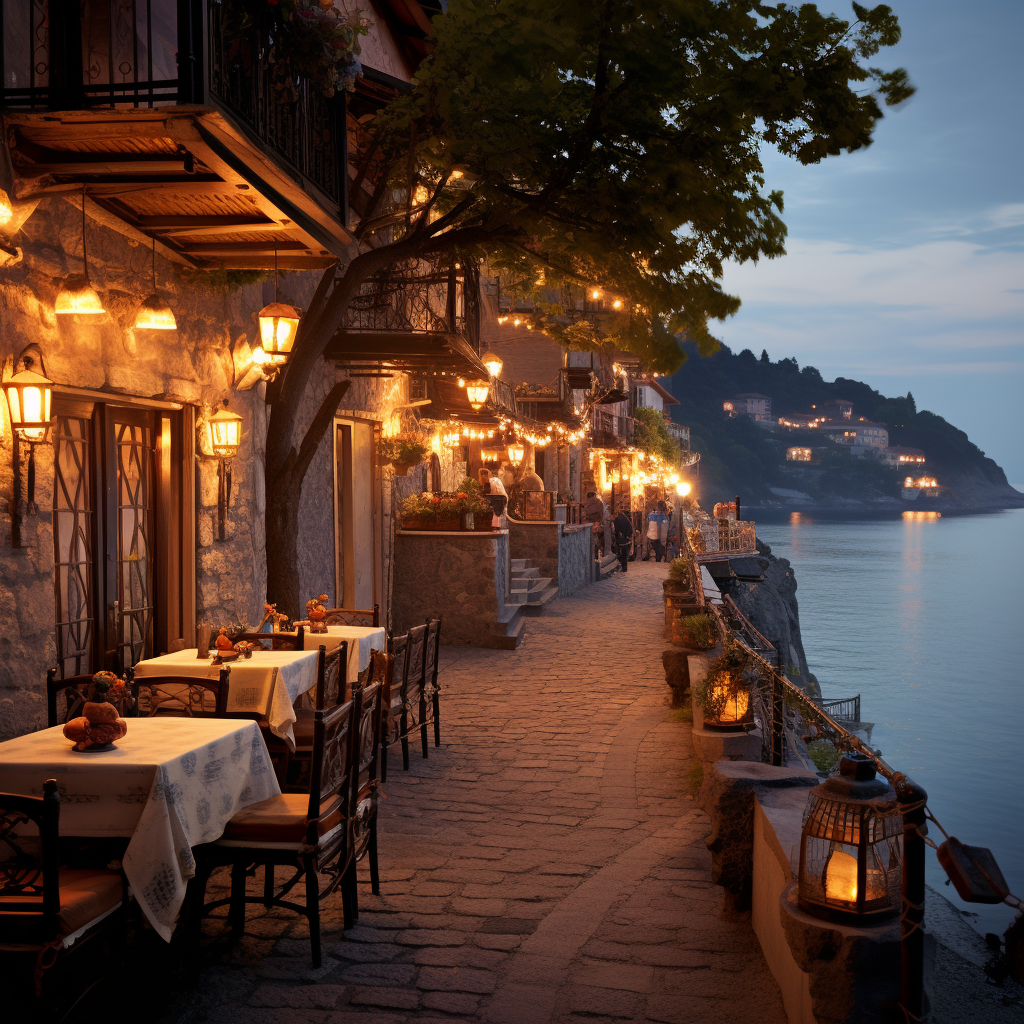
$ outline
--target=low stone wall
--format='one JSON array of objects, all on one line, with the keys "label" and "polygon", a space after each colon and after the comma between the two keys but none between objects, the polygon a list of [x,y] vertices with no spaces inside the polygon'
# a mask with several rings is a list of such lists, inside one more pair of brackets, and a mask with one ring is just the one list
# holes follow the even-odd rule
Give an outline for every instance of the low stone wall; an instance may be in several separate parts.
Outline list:
[{"label": "low stone wall", "polygon": [[395,536],[393,598],[393,631],[399,634],[431,617],[443,616],[442,642],[461,646],[508,647],[504,616],[508,591],[509,538],[506,532],[467,532],[399,531]]},{"label": "low stone wall", "polygon": [[529,560],[538,567],[541,576],[549,578],[559,587],[559,597],[569,596],[591,582],[591,532],[589,526],[571,526],[561,522],[514,522],[509,520],[509,536],[511,557]]}]

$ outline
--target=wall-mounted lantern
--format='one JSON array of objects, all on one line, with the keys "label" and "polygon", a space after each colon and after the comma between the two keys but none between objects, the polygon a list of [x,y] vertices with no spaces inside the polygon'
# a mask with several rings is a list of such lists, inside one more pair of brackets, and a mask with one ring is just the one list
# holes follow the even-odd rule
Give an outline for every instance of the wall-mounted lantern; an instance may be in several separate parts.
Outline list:
[{"label": "wall-mounted lantern", "polygon": [[886,782],[877,778],[874,762],[865,754],[844,753],[838,773],[810,791],[801,834],[798,897],[801,908],[818,917],[861,924],[893,917],[900,912],[903,850],[903,820],[894,789]]},{"label": "wall-mounted lantern", "polygon": [[27,347],[18,358],[24,368],[2,383],[7,403],[12,432],[13,482],[11,504],[11,543],[14,548],[22,547],[20,533],[22,516],[20,444],[29,444],[29,457],[27,471],[27,509],[30,515],[35,511],[35,468],[34,455],[35,445],[48,442],[52,421],[52,381],[31,368],[35,363],[32,352],[38,356],[40,369],[43,369],[41,353],[36,344]]},{"label": "wall-mounted lantern", "polygon": [[467,382],[466,387],[467,398],[471,406],[475,411],[479,411],[483,406],[487,400],[490,389],[490,385],[488,381],[480,380],[476,380]]},{"label": "wall-mounted lantern", "polygon": [[222,408],[208,418],[209,444],[213,457],[218,458],[218,540],[224,541],[227,509],[229,507],[232,482],[229,460],[236,456],[240,444],[242,419],[241,415],[228,411],[226,399]]},{"label": "wall-mounted lantern", "polygon": [[523,445],[516,442],[508,445],[508,457],[510,464],[516,467],[521,465],[525,457],[525,449]]},{"label": "wall-mounted lantern", "polygon": [[106,313],[101,300],[89,281],[88,270],[85,204],[85,188],[83,184],[81,203],[82,223],[83,273],[70,275],[64,280],[55,302],[55,313],[63,315],[79,314],[84,315],[96,315]]},{"label": "wall-mounted lantern", "polygon": [[482,361],[491,377],[499,377],[503,368],[503,361],[492,349],[482,356]]}]

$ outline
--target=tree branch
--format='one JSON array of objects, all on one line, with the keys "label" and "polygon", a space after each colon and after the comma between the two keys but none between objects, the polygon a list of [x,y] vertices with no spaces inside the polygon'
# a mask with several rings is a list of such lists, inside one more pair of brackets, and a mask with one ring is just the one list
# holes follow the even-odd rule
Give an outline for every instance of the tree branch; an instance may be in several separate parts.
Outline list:
[{"label": "tree branch", "polygon": [[324,400],[309,426],[303,439],[292,470],[292,475],[301,482],[311,462],[328,427],[332,421],[341,400],[351,386],[351,380],[345,380],[334,385]]}]

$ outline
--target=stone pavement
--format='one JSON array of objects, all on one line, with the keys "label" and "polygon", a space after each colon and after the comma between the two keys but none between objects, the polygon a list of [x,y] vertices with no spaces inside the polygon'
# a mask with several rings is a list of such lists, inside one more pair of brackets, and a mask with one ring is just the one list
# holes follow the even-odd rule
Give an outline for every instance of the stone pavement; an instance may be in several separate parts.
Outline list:
[{"label": "stone pavement", "polygon": [[465,1020],[496,1024],[597,1024],[614,1021],[782,1024],[786,1014],[747,919],[727,919],[703,841],[710,822],[689,797],[690,727],[670,708],[661,663],[664,565],[633,563],[628,571],[547,606],[515,652],[448,647],[442,656],[442,743],[424,762],[414,750],[409,774],[393,756],[381,821],[381,896],[373,898],[362,866],[359,925],[343,934],[337,897],[325,907],[325,965],[312,971],[304,921],[286,912],[249,907],[245,938],[234,942],[207,920],[199,986],[161,1019],[170,1024],[287,1024],[343,1021],[364,1024]]}]

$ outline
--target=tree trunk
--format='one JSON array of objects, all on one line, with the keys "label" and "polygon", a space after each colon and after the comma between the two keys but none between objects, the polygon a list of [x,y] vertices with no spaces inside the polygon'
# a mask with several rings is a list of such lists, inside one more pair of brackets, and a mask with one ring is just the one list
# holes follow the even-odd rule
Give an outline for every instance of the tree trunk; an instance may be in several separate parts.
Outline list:
[{"label": "tree trunk", "polygon": [[298,525],[301,481],[294,483],[290,469],[271,480],[267,480],[265,517],[267,573],[267,601],[277,604],[279,611],[297,618],[300,607],[300,585],[298,563]]}]

